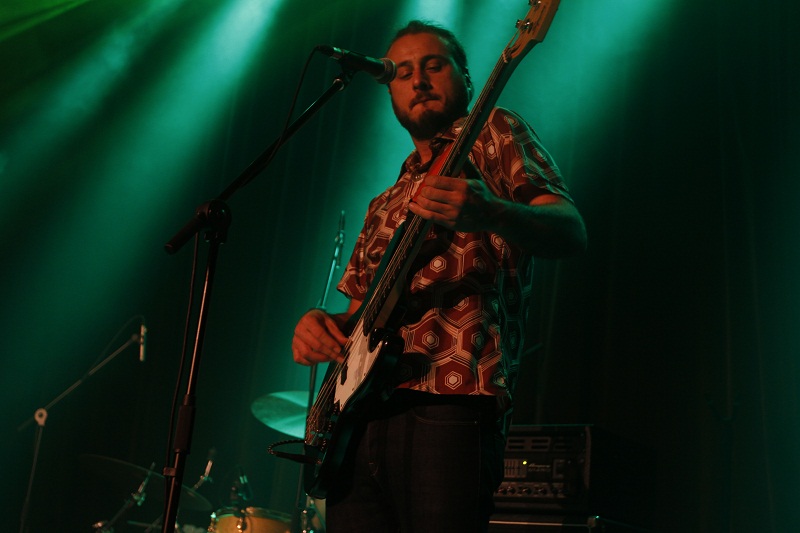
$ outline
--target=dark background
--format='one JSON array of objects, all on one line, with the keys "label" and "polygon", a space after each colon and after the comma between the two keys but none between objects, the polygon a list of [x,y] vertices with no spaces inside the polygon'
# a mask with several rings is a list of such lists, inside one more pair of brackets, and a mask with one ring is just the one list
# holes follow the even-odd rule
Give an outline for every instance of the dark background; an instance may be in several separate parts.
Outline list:
[{"label": "dark background", "polygon": [[[590,248],[581,258],[538,263],[536,319],[529,329],[539,348],[524,363],[515,412],[516,424],[593,424],[652,449],[656,464],[639,475],[653,481],[654,532],[794,531],[800,453],[798,449],[799,251],[798,118],[798,6],[789,2],[652,2],[655,15],[620,29],[641,3],[611,0],[599,5],[574,0],[563,3],[547,38],[520,67],[499,102],[529,118],[562,168],[588,225]],[[369,1],[287,2],[267,14],[269,25],[239,78],[204,70],[205,63],[230,64],[198,36],[217,20],[223,2],[174,2],[161,25],[143,24],[127,34],[121,30],[160,2],[92,1],[80,4],[11,2],[0,13],[0,190],[2,383],[2,515],[16,531],[31,469],[36,430],[22,424],[137,332],[142,315],[150,329],[145,363],[132,345],[50,409],[42,439],[29,516],[30,531],[88,531],[92,522],[110,518],[138,484],[84,457],[95,454],[158,470],[164,466],[170,404],[178,374],[192,260],[192,242],[172,257],[161,248],[201,203],[215,196],[276,137],[285,118],[304,62],[314,44],[328,43],[380,56],[393,30],[409,17],[427,17],[425,9]],[[346,211],[348,256],[368,198],[390,183],[411,145],[392,118],[384,89],[362,74],[282,150],[267,172],[230,201],[234,224],[221,251],[198,387],[198,414],[184,484],[194,485],[206,464],[207,450],[217,448],[213,482],[199,489],[215,509],[224,506],[239,464],[248,473],[259,507],[292,513],[299,468],[267,454],[266,446],[287,437],[256,420],[249,405],[267,393],[307,388],[308,371],[290,362],[292,325],[304,310],[317,304],[324,288],[340,212]],[[523,3],[469,1],[440,21],[462,35],[479,87],[526,8]],[[338,71],[334,62],[314,58],[297,107],[303,110]],[[68,92],[63,81],[98,61],[115,74],[113,86],[85,102],[74,94],[98,94],[100,81],[88,77]],[[208,95],[225,87],[218,109],[180,104],[182,95]],[[131,520],[152,521],[162,510],[159,493],[128,515]],[[87,54],[109,41],[136,51],[126,57]],[[178,520],[205,528],[210,512],[182,511]],[[194,134],[190,155],[180,159],[181,135]],[[198,53],[183,63],[177,59],[193,45]],[[35,121],[50,108],[62,118]],[[332,293],[329,307],[337,311],[344,301]],[[199,77],[181,79],[188,64]]]}]

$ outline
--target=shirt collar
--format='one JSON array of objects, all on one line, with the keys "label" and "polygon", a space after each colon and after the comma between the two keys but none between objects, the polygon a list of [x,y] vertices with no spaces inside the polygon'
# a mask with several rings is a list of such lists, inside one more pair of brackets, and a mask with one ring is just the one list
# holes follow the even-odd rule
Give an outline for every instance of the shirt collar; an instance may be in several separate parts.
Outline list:
[{"label": "shirt collar", "polygon": [[[467,116],[458,119],[450,126],[432,138],[430,144],[434,149],[434,153],[438,152],[444,144],[455,141],[462,128]],[[435,157],[424,165],[420,165],[420,157],[416,148],[406,159],[403,164],[401,170],[401,176],[407,172],[417,173],[424,172],[427,170]]]}]

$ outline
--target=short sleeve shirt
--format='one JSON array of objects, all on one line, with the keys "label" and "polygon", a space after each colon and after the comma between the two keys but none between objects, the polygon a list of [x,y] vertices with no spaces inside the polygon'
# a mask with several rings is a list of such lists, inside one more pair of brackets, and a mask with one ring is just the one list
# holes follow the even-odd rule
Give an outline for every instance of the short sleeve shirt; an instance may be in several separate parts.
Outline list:
[{"label": "short sleeve shirt", "polygon": [[[440,394],[509,395],[513,390],[519,362],[523,350],[532,290],[533,255],[498,235],[487,232],[466,233],[453,231],[434,224],[414,264],[404,299],[405,313],[396,332],[402,339],[404,347],[396,377],[398,387]],[[470,153],[468,166],[477,171],[493,194],[511,201],[526,204],[542,193],[556,194],[572,201],[558,168],[528,124],[514,112],[495,107]],[[419,165],[419,155],[415,150],[404,162],[397,182],[371,201],[353,252],[337,289],[349,297],[364,301],[394,230],[406,219],[408,203],[418,189],[427,169]],[[432,142],[453,143],[463,122],[463,118]]]}]

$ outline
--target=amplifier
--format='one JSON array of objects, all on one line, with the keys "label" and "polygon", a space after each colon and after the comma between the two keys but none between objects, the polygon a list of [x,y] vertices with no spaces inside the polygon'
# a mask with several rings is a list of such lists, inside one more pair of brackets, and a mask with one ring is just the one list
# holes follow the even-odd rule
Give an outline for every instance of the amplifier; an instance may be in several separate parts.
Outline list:
[{"label": "amplifier", "polygon": [[534,515],[579,516],[579,523],[586,527],[586,517],[602,517],[625,524],[649,525],[652,517],[654,471],[652,455],[643,447],[614,436],[608,432],[590,425],[511,425],[506,447],[504,479],[494,496],[496,510],[501,513],[522,513]]}]

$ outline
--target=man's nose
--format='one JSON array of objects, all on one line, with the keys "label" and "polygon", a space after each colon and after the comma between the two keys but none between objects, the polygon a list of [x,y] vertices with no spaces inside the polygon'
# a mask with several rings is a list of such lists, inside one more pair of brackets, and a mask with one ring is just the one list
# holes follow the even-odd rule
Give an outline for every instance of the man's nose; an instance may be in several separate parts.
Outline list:
[{"label": "man's nose", "polygon": [[429,78],[427,74],[424,69],[416,70],[413,76],[413,85],[414,89],[421,90],[425,90],[431,87]]}]

